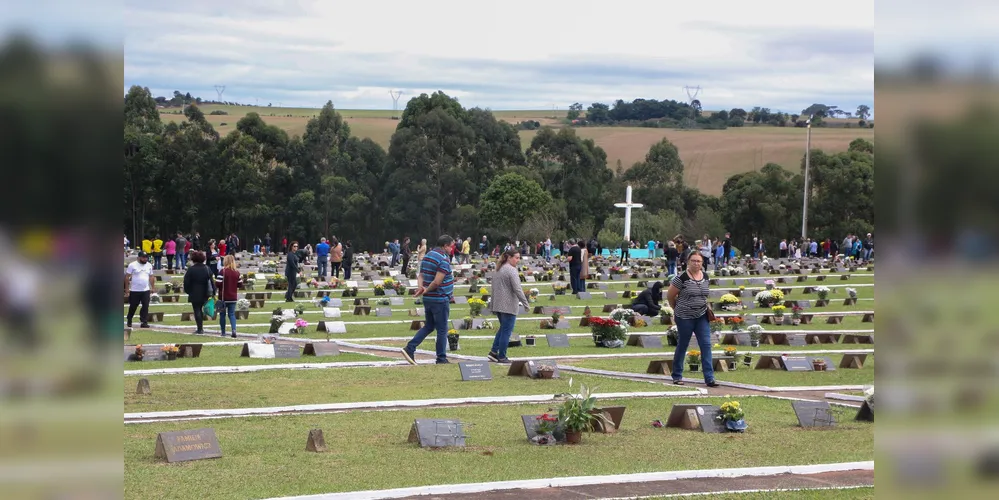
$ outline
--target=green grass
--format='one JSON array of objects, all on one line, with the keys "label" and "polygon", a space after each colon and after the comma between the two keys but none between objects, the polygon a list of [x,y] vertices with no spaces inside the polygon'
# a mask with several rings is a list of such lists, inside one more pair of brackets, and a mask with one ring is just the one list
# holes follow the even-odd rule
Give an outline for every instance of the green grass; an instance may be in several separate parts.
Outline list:
[{"label": "green grass", "polygon": [[[762,398],[741,398],[749,427],[745,434],[711,434],[675,429],[657,429],[648,424],[655,419],[665,419],[672,404],[690,401],[665,399],[604,401],[607,405],[627,405],[621,431],[614,435],[586,434],[578,446],[536,447],[527,442],[520,416],[547,411],[548,405],[479,406],[383,412],[364,412],[214,420],[207,424],[184,422],[124,426],[124,487],[127,498],[145,499],[200,498],[256,498],[456,483],[718,468],[873,460],[874,425],[852,421],[854,410],[834,407],[837,429],[820,431],[799,429],[789,402]],[[224,456],[219,459],[167,465],[153,458],[156,433],[201,427],[214,427]],[[415,418],[457,418],[469,425],[466,449],[430,451],[405,442],[410,427]],[[308,430],[323,428],[329,453],[317,454],[304,451]],[[720,399],[697,400],[701,403],[720,404]]]},{"label": "green grass", "polygon": [[[742,383],[772,387],[821,386],[834,385],[874,385],[874,355],[869,355],[862,369],[837,369],[833,371],[817,372],[790,372],[778,370],[748,369],[742,365],[740,355],[739,366],[735,371],[725,372],[715,371],[716,379],[720,381]],[[645,373],[651,359],[600,359],[598,360],[578,360],[567,364],[584,368],[636,373]],[[690,372],[685,364],[684,377],[697,379],[702,377],[701,372]],[[825,355],[831,358],[838,368],[842,355]],[[756,362],[756,356],[754,356],[753,367]],[[804,354],[799,351],[794,354]]]},{"label": "green grass", "polygon": [[[364,354],[342,353],[336,356],[304,356],[297,358],[266,359],[245,357],[240,357],[242,346],[203,346],[200,356],[196,358],[181,358],[171,361],[154,361],[132,362],[125,363],[125,370],[132,370],[211,366],[271,365],[279,364],[354,362],[387,361],[389,358]],[[197,343],[197,339],[190,339],[186,343]]]},{"label": "green grass", "polygon": [[[484,396],[556,394],[568,391],[568,377],[558,380],[539,380],[506,376],[507,365],[493,367],[493,381],[462,382],[457,363],[445,366],[429,365],[384,368],[335,368],[319,370],[288,370],[232,374],[194,374],[147,376],[152,388],[152,395],[135,395],[136,377],[125,377],[124,386],[124,412],[162,411],[192,409],[268,407],[289,405]],[[680,390],[672,386],[667,388],[660,384],[614,379],[589,375],[574,376],[574,380],[599,387],[600,392]]]},{"label": "green grass", "polygon": [[[809,500],[872,500],[876,497],[874,487],[863,487],[859,488],[798,490],[792,491],[773,491],[748,493],[714,494],[710,495],[711,500],[798,500],[802,499]],[[647,500],[662,500],[678,498],[675,496],[663,496],[659,497],[647,497]],[[691,495],[691,498],[705,498],[705,495]]]}]

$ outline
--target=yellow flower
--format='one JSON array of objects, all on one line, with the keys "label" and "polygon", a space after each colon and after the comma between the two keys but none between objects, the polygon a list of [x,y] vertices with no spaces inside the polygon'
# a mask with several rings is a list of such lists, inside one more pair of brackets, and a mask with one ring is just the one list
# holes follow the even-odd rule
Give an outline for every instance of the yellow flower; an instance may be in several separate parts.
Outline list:
[{"label": "yellow flower", "polygon": [[451,334],[457,334],[457,330],[453,329],[449,329],[448,332],[449,336]]}]

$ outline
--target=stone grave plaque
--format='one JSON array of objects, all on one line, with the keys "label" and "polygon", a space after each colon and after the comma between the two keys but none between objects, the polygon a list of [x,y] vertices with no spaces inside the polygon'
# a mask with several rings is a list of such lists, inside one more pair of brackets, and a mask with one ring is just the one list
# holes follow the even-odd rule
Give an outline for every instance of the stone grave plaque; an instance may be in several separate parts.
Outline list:
[{"label": "stone grave plaque", "polygon": [[151,390],[150,385],[148,379],[144,378],[140,378],[137,384],[136,393],[139,394],[147,395],[151,394]]},{"label": "stone grave plaque", "polygon": [[169,463],[214,458],[220,458],[222,454],[214,429],[210,428],[203,428],[199,429],[157,433],[154,457],[158,459],[165,459]]},{"label": "stone grave plaque", "polygon": [[593,415],[603,414],[607,421],[606,425],[602,420],[593,420],[586,430],[589,432],[616,433],[620,428],[626,408],[622,406],[615,407],[597,408],[592,409],[589,413]]},{"label": "stone grave plaque", "polygon": [[794,347],[803,347],[808,345],[804,336],[795,334],[788,334],[787,337],[788,345]]},{"label": "stone grave plaque", "polygon": [[[808,356],[807,358],[809,363],[812,363],[816,359],[823,359],[826,363],[826,371],[835,371],[836,367],[831,358],[826,356]],[[814,371],[814,366],[813,369]]]},{"label": "stone grave plaque", "polygon": [[322,453],[320,452],[326,452],[327,450],[322,429],[311,429],[307,438],[306,451]]},{"label": "stone grave plaque", "polygon": [[581,292],[577,292],[577,298],[580,300],[587,300],[591,299],[591,295],[590,292],[586,292],[585,291]]},{"label": "stone grave plaque", "polygon": [[349,288],[353,288],[358,287],[358,283],[357,281],[349,280],[347,281],[346,282],[346,286]]},{"label": "stone grave plaque", "polygon": [[866,399],[862,404],[855,418],[856,421],[863,421],[874,422],[874,412],[873,408],[869,405]]},{"label": "stone grave plaque", "polygon": [[454,330],[463,331],[461,330],[466,330],[465,325],[465,323],[463,319],[453,319],[449,321],[451,321],[452,327]]},{"label": "stone grave plaque", "polygon": [[275,358],[299,358],[301,355],[301,351],[298,344],[286,342],[272,344]]},{"label": "stone grave plaque", "polygon": [[570,327],[568,320],[563,319],[559,321],[554,325],[555,330],[556,329],[569,329]]},{"label": "stone grave plaque", "polygon": [[454,296],[454,303],[457,304],[467,304],[468,302],[468,297],[464,296]]},{"label": "stone grave plaque", "polygon": [[404,305],[404,303],[403,298],[399,297],[393,297],[391,298],[390,299],[390,305],[395,306],[400,306]]},{"label": "stone grave plaque", "polygon": [[410,331],[416,331],[420,330],[423,326],[425,322],[420,320],[415,320],[411,322],[410,327]]},{"label": "stone grave plaque", "polygon": [[368,298],[364,297],[355,297],[353,303],[355,306],[360,305],[364,306],[369,304]]},{"label": "stone grave plaque", "polygon": [[339,348],[337,344],[332,342],[311,342],[306,344],[305,345],[303,355],[320,356],[336,356],[340,354]]},{"label": "stone grave plaque", "polygon": [[672,369],[673,359],[664,359],[662,360],[654,360],[649,362],[646,373],[655,374],[671,375]]},{"label": "stone grave plaque", "polygon": [[529,275],[525,276],[525,282],[528,283],[535,283],[537,282],[535,277],[532,275]]},{"label": "stone grave plaque", "polygon": [[380,307],[376,308],[376,317],[390,317],[392,316],[392,312],[390,308],[388,307]]},{"label": "stone grave plaque", "polygon": [[339,308],[343,306],[343,302],[342,299],[335,298],[331,298],[328,303],[328,307],[334,307]]},{"label": "stone grave plaque", "polygon": [[465,438],[460,420],[430,419],[416,419],[412,425],[407,441],[411,443],[417,442],[421,448],[465,447]]},{"label": "stone grave plaque", "polygon": [[811,301],[809,300],[801,300],[797,301],[797,306],[803,309],[810,308],[811,306]]},{"label": "stone grave plaque", "polygon": [[862,322],[867,323],[873,323],[874,321],[874,313],[864,313],[862,318]]},{"label": "stone grave plaque", "polygon": [[783,366],[786,371],[811,371],[813,370],[811,362],[808,357],[800,356],[802,357],[782,357]]},{"label": "stone grave plaque", "polygon": [[473,318],[472,323],[472,328],[473,330],[478,329],[482,329],[485,321],[484,318]]},{"label": "stone grave plaque", "polygon": [[527,361],[521,360],[512,361],[507,376],[524,376],[530,378],[538,378],[538,374],[537,369],[539,365],[543,364],[552,365],[555,369],[553,378],[561,378],[557,364],[552,360]]},{"label": "stone grave plaque", "polygon": [[179,350],[178,355],[179,358],[199,358],[202,348],[202,344],[199,343],[195,344],[179,344],[178,346]]},{"label": "stone grave plaque", "polygon": [[754,368],[757,369],[768,369],[783,370],[783,364],[780,356],[763,354],[764,355],[760,355]]},{"label": "stone grave plaque", "polygon": [[341,321],[334,321],[326,323],[326,328],[329,333],[347,333],[346,326],[345,322]]},{"label": "stone grave plaque", "polygon": [[295,328],[295,324],[291,322],[286,321],[279,326],[276,333],[283,335],[290,334],[293,329]]},{"label": "stone grave plaque", "polygon": [[666,428],[675,427],[690,430],[698,430],[709,433],[716,433],[725,432],[725,424],[717,421],[713,418],[718,414],[721,408],[711,405],[681,404],[674,404],[671,410],[666,423]]},{"label": "stone grave plaque", "polygon": [[617,298],[616,292],[612,291],[606,291],[608,292],[604,292],[604,298],[607,299],[612,299],[612,300]]},{"label": "stone grave plaque", "polygon": [[473,381],[492,380],[492,375],[489,363],[485,362],[461,362],[458,363],[462,381]]},{"label": "stone grave plaque", "polygon": [[397,292],[393,289],[391,288],[386,288],[384,291],[384,295],[388,297],[393,297],[398,296]]},{"label": "stone grave plaque", "polygon": [[642,348],[663,349],[662,336],[658,335],[641,335],[639,338],[639,343]]},{"label": "stone grave plaque", "polygon": [[325,318],[341,318],[341,312],[340,308],[336,307],[323,307],[323,313]]},{"label": "stone grave plaque", "polygon": [[365,315],[370,315],[371,310],[370,306],[362,305],[355,306],[353,314],[356,316]]},{"label": "stone grave plaque", "polygon": [[874,344],[874,339],[873,335],[869,334],[863,334],[847,333],[843,335],[842,340],[843,344]]},{"label": "stone grave plaque", "polygon": [[839,368],[844,369],[862,369],[867,358],[867,354],[844,354],[839,365]]},{"label": "stone grave plaque", "polygon": [[822,401],[792,401],[791,404],[799,423],[800,427],[824,427],[829,428],[834,426],[835,420],[828,402]]},{"label": "stone grave plaque", "polygon": [[[142,361],[161,361],[166,360],[166,353],[161,350],[162,344],[143,344],[143,356]],[[133,353],[134,351],[134,345],[133,347]]]},{"label": "stone grave plaque", "polygon": [[569,339],[566,334],[546,334],[546,339],[549,347],[563,347],[567,348],[570,347]]}]

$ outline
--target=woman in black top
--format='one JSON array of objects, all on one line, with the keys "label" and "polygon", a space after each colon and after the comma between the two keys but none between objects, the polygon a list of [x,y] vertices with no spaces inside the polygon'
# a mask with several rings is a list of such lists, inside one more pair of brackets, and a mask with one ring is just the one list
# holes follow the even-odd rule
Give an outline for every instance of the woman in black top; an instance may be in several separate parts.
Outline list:
[{"label": "woman in black top", "polygon": [[661,309],[660,303],[662,296],[663,282],[656,282],[651,287],[644,290],[634,299],[632,304],[631,309],[640,314],[653,317],[657,316]]},{"label": "woman in black top", "polygon": [[213,273],[205,263],[206,257],[205,252],[194,252],[191,257],[193,264],[186,272],[184,278],[184,292],[188,294],[192,307],[197,329],[195,334],[203,334],[203,305],[214,296],[215,289],[213,277]]},{"label": "woman in black top", "polygon": [[297,277],[299,260],[298,243],[297,241],[293,241],[286,258],[286,263],[285,276],[288,282],[288,288],[285,295],[286,302],[293,302],[294,292],[297,285]]},{"label": "woman in black top", "polygon": [[[351,274],[351,270],[353,255],[352,243],[349,240],[344,243],[343,258],[342,262],[343,262],[344,279],[349,281]],[[418,266],[419,269],[419,263]]]}]

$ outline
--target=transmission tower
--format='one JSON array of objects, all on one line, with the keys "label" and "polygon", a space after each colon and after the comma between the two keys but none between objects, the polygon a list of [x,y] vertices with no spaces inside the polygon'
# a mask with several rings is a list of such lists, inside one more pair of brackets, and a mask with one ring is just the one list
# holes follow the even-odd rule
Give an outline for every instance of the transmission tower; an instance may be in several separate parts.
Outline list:
[{"label": "transmission tower", "polygon": [[398,110],[398,102],[403,92],[400,90],[390,90],[389,93],[393,100],[393,111],[395,114]]},{"label": "transmission tower", "polygon": [[225,90],[225,85],[215,85],[214,87],[217,92],[218,100],[218,102],[222,103],[222,96]]},{"label": "transmission tower", "polygon": [[683,87],[688,97],[688,104],[692,107],[699,111],[701,110],[701,102],[697,99],[701,91],[702,90],[700,86],[692,87],[688,85]]}]

